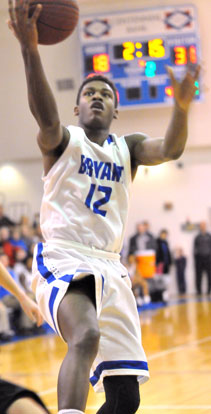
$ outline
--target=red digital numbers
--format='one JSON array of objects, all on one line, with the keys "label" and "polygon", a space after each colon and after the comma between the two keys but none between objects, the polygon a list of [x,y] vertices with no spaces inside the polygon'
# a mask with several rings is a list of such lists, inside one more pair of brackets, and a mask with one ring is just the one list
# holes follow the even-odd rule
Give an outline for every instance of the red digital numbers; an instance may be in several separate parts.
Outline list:
[{"label": "red digital numbers", "polygon": [[182,46],[176,46],[175,48],[174,46],[175,60],[175,65],[186,65],[187,63],[187,51],[186,47]]},{"label": "red digital numbers", "polygon": [[174,64],[177,65],[185,65],[189,62],[193,64],[196,64],[197,62],[197,56],[196,47],[193,45],[192,45],[188,47],[182,46],[178,46],[174,47]]},{"label": "red digital numbers", "polygon": [[192,44],[189,48],[189,59],[191,63],[196,64],[197,62],[197,56],[196,47],[193,45]]},{"label": "red digital numbers", "polygon": [[110,71],[110,64],[109,55],[107,54],[98,54],[93,56],[93,70],[96,72],[106,73]]}]

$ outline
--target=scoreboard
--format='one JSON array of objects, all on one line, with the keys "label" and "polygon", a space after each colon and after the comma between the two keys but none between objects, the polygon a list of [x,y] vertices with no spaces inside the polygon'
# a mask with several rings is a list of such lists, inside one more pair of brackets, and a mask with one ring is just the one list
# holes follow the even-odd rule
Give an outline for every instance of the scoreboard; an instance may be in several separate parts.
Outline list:
[{"label": "scoreboard", "polygon": [[[173,91],[166,69],[166,65],[172,66],[176,78],[181,79],[188,67],[193,67],[200,62],[200,50],[197,19],[197,13],[195,5],[185,5],[160,7],[149,9],[142,9],[82,16],[79,23],[82,65],[82,74],[83,78],[96,73],[109,77],[115,84],[118,91],[120,108],[130,108],[142,106],[163,105],[172,105]],[[197,88],[194,100],[201,100],[199,80],[196,84]]]}]

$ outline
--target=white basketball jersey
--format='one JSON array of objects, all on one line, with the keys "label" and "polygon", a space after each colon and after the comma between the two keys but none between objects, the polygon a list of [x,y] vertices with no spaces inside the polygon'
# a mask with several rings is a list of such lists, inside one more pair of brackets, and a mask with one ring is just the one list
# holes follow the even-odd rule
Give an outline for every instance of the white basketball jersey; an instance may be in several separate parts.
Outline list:
[{"label": "white basketball jersey", "polygon": [[128,213],[129,194],[131,179],[130,154],[124,137],[119,138],[115,135],[111,134],[102,146],[94,143],[87,138],[83,129],[79,127],[69,126],[70,140],[67,148],[48,173],[43,179],[44,183],[44,193],[41,208],[41,229],[45,240],[59,239],[77,242],[87,246],[111,252],[119,253],[121,251],[125,227]]}]

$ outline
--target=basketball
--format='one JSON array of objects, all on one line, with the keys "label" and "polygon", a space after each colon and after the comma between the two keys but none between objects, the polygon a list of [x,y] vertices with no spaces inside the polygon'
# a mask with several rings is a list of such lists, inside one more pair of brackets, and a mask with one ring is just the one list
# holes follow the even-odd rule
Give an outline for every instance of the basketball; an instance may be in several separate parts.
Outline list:
[{"label": "basketball", "polygon": [[38,37],[38,43],[44,45],[52,45],[60,42],[66,39],[74,30],[77,24],[79,15],[79,9],[76,0],[32,0],[30,4],[29,11],[29,18],[32,15],[37,5],[40,4],[42,5],[42,10],[39,17],[37,21]]}]

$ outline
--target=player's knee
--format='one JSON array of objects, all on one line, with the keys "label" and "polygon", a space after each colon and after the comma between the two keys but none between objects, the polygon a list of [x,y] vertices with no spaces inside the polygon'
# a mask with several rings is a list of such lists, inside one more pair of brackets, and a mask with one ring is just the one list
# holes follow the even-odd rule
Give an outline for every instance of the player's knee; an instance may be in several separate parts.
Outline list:
[{"label": "player's knee", "polygon": [[89,327],[80,332],[77,336],[74,341],[74,345],[77,350],[82,353],[85,353],[85,355],[90,356],[94,356],[97,354],[99,343],[100,335],[99,328]]},{"label": "player's knee", "polygon": [[[127,414],[125,413],[135,414],[137,411],[139,407],[140,403],[140,396],[139,392],[136,391],[132,393],[132,394],[128,392],[127,394],[127,398],[125,398],[124,407],[122,400],[121,403],[117,412],[117,414]],[[125,408],[125,412],[124,410]]]},{"label": "player's knee", "polygon": [[120,388],[117,407],[116,414],[135,414],[137,411],[140,404],[140,397],[138,383],[137,383],[135,387],[127,387],[127,384],[124,385],[120,387]]},{"label": "player's knee", "polygon": [[111,406],[116,408],[115,414],[135,414],[140,404],[140,400],[139,385],[136,376],[112,376],[104,378],[104,383],[106,394],[106,404],[107,408],[111,411]]}]

